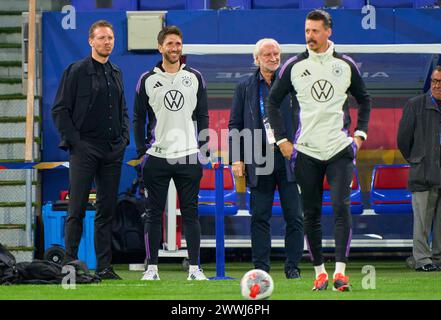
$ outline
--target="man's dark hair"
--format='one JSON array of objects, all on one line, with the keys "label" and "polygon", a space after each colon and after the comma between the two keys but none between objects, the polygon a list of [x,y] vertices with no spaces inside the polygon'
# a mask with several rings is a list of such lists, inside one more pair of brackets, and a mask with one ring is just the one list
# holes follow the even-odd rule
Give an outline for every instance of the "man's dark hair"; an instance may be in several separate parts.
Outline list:
[{"label": "man's dark hair", "polygon": [[105,20],[99,20],[92,24],[89,30],[89,38],[93,38],[94,36],[94,32],[96,28],[101,27],[107,27],[111,29],[113,33],[113,30],[114,32],[112,24]]},{"label": "man's dark hair", "polygon": [[441,65],[436,65],[434,68],[432,73],[436,71],[441,72]]},{"label": "man's dark hair", "polygon": [[162,45],[166,37],[166,36],[171,34],[179,36],[182,40],[183,36],[181,30],[176,26],[172,25],[174,26],[167,26],[162,29],[158,34],[157,39],[159,45]]},{"label": "man's dark hair", "polygon": [[317,10],[314,10],[308,13],[306,20],[323,21],[323,22],[325,29],[332,28],[333,26],[332,18],[330,14],[327,12],[323,10]]}]

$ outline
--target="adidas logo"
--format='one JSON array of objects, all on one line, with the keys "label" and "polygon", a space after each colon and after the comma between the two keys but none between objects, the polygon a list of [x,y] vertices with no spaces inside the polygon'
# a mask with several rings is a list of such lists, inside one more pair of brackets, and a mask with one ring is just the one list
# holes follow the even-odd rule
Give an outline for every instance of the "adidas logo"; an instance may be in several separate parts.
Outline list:
[{"label": "adidas logo", "polygon": [[307,68],[302,74],[301,77],[303,77],[311,75],[311,74]]},{"label": "adidas logo", "polygon": [[159,81],[154,85],[153,89],[154,88],[157,88],[163,86]]}]

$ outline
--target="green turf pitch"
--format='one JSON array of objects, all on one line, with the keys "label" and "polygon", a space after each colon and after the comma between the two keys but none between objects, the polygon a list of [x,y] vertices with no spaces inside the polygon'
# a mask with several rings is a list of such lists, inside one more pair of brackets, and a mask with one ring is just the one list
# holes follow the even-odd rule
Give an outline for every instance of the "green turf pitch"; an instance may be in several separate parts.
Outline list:
[{"label": "green turf pitch", "polygon": [[[180,263],[164,263],[159,265],[161,281],[140,281],[142,272],[128,271],[128,265],[119,265],[115,268],[124,281],[104,281],[98,284],[82,285],[77,285],[75,289],[66,290],[59,285],[28,285],[0,286],[0,299],[17,299],[36,300],[40,299],[83,300],[108,299],[177,300],[242,300],[239,285],[241,276],[252,267],[250,263],[227,263],[226,275],[235,278],[234,280],[196,281],[186,281],[187,273],[182,271]],[[353,288],[353,292],[333,292],[329,286],[327,291],[312,292],[313,280],[314,275],[312,266],[306,262],[301,263],[302,273],[302,279],[288,280],[284,277],[283,262],[279,261],[273,263],[271,274],[274,280],[275,288],[270,300],[304,300],[321,299],[325,300],[342,299],[373,300],[401,300],[414,299],[418,300],[441,299],[441,272],[424,273],[412,271],[406,267],[404,261],[355,261],[350,263],[346,273],[350,278]],[[373,273],[362,273],[362,269],[366,264],[375,267],[375,289],[363,289],[363,283],[373,286],[372,277],[369,282],[365,276],[373,277]],[[202,266],[207,276],[216,276],[215,264],[207,264]],[[327,270],[331,275],[333,271],[333,264],[327,263]]]}]

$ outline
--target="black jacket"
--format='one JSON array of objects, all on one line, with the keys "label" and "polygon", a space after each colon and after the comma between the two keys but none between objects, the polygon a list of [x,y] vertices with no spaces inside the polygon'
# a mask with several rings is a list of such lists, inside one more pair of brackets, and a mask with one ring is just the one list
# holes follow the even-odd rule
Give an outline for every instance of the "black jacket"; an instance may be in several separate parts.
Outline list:
[{"label": "black jacket", "polygon": [[[99,90],[99,86],[98,77],[93,64],[92,57],[89,57],[71,64],[64,72],[58,89],[52,109],[52,116],[56,127],[60,133],[61,139],[59,146],[62,150],[67,150],[74,145],[80,140],[80,129],[89,110],[93,105]],[[121,121],[121,135],[127,146],[130,142],[129,119],[124,96],[124,91],[121,70],[111,62],[112,74],[119,91],[120,101],[119,105],[121,113],[120,117]]]},{"label": "black jacket", "polygon": [[417,96],[409,100],[404,109],[399,127],[397,140],[399,149],[404,157],[410,163],[410,167],[408,186],[411,192],[427,191],[430,187],[441,185],[440,162],[440,129],[441,113],[437,105],[433,102],[429,93]]},{"label": "black jacket", "polygon": [[[232,145],[233,137],[231,130],[237,129],[239,132],[246,128],[253,130],[261,128],[260,106],[259,95],[259,72],[259,68],[255,73],[237,85],[234,95],[230,114],[229,125],[230,134],[229,137],[229,147],[230,163],[241,161],[245,162],[245,159],[251,158],[253,163],[246,163],[245,169],[247,182],[250,187],[257,186],[258,177],[256,173],[257,162],[262,163],[263,159],[256,159],[257,155],[250,155],[246,156],[246,152],[250,154],[255,144],[253,135],[252,138],[252,143],[246,146],[242,138],[240,141],[240,154],[233,154],[233,150],[235,146]],[[286,96],[281,105],[281,110],[288,139],[292,142],[298,125],[298,114],[291,105],[289,96]],[[295,181],[295,177],[288,160],[285,160],[285,164],[288,181]]]}]

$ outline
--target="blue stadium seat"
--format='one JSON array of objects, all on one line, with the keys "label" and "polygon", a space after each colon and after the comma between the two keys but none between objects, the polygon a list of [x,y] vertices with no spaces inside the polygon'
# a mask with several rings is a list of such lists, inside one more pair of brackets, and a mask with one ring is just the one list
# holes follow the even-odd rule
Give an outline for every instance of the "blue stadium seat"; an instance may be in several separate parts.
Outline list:
[{"label": "blue stadium seat", "polygon": [[187,1],[185,0],[163,0],[159,1],[145,0],[139,0],[139,10],[144,10],[148,11],[149,10],[184,10],[186,9]]},{"label": "blue stadium seat", "polygon": [[[215,182],[215,169],[207,169],[203,168],[203,176],[200,183],[199,202],[198,210],[200,215],[215,215],[215,205],[216,207],[215,198],[216,200],[215,193],[216,189]],[[225,167],[223,176],[224,178],[224,215],[235,215],[238,210],[237,199],[237,195],[235,185],[235,181],[232,174],[230,167]]]},{"label": "blue stadium seat", "polygon": [[371,190],[371,205],[375,213],[381,214],[396,213],[412,213],[411,193],[407,189],[407,184],[409,172],[409,165],[375,165],[372,175]]},{"label": "blue stadium seat", "polygon": [[251,4],[252,0],[227,0],[226,2],[227,7],[229,7],[237,9],[251,9]]},{"label": "blue stadium seat", "polygon": [[200,0],[162,0],[158,1],[146,0],[139,0],[139,9],[142,10],[195,10],[210,9],[217,5],[224,7],[228,7],[238,9],[251,9],[251,0],[226,0],[217,2],[217,3],[208,1]]},{"label": "blue stadium seat", "polygon": [[441,4],[439,1],[435,0],[414,0],[414,8],[428,8],[438,6],[438,8]]},{"label": "blue stadium seat", "polygon": [[324,0],[301,0],[299,4],[299,7],[302,9],[320,9],[325,7],[325,5]]},{"label": "blue stadium seat", "polygon": [[343,8],[346,9],[361,9],[364,5],[365,7],[366,1],[364,0],[344,0],[342,1],[343,5]]},{"label": "blue stadium seat", "polygon": [[[351,205],[350,203],[351,214],[362,214],[364,207],[362,203],[361,188],[359,183],[358,174],[356,170],[354,170],[352,185],[351,196],[350,194]],[[328,215],[333,213],[331,197],[330,192],[330,187],[325,176],[323,184],[323,189],[324,189],[322,201],[322,214]],[[273,207],[272,211],[273,215],[282,215],[283,213],[280,203],[280,197],[277,189],[274,196]]]},{"label": "blue stadium seat", "polygon": [[[308,9],[323,8],[327,5],[325,0],[301,0],[300,3],[299,7],[301,8]],[[341,6],[338,8],[347,9],[361,9],[365,4],[365,0],[342,0],[341,2]]]},{"label": "blue stadium seat", "polygon": [[212,9],[232,8],[237,9],[251,9],[251,4],[252,0],[208,0],[210,1],[202,0],[186,0],[186,9],[189,10]]},{"label": "blue stadium seat", "polygon": [[109,1],[103,0],[88,1],[80,0],[71,0],[72,7],[73,5],[77,11],[84,11],[107,10],[115,10],[134,11],[138,10],[138,0],[107,0]]},{"label": "blue stadium seat", "polygon": [[[350,206],[351,214],[361,214],[364,208],[362,202],[361,191],[361,187],[359,181],[357,170],[355,169],[353,174],[353,178],[352,182],[350,200]],[[333,214],[332,203],[330,191],[330,186],[328,182],[326,176],[323,182],[322,214],[326,215]]]},{"label": "blue stadium seat", "polygon": [[253,0],[252,7],[254,9],[295,9],[299,8],[299,4],[300,0],[274,0],[270,1],[266,0]]},{"label": "blue stadium seat", "polygon": [[[282,216],[283,214],[280,197],[278,190],[277,188],[274,193],[274,196],[272,210],[272,215],[275,216]],[[246,207],[249,212],[250,210],[250,191],[248,187],[247,186],[246,193]]]},{"label": "blue stadium seat", "polygon": [[366,0],[366,3],[379,8],[413,8],[413,0]]}]

